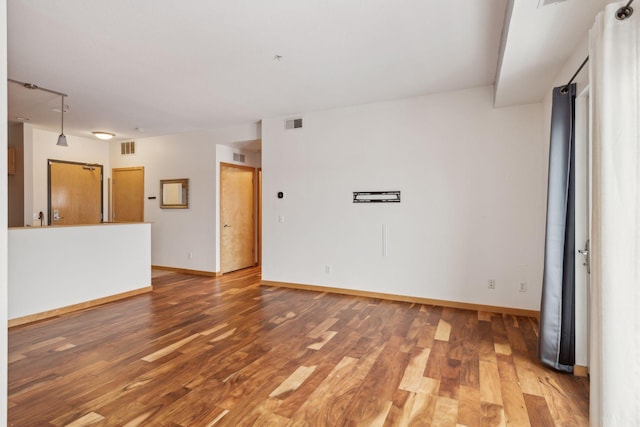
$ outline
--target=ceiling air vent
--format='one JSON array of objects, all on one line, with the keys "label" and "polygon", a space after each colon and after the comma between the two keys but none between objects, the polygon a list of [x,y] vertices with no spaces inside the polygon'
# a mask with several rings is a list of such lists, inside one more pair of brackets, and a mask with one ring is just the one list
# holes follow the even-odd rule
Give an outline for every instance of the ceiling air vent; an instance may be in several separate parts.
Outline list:
[{"label": "ceiling air vent", "polygon": [[541,8],[547,5],[555,3],[559,3],[567,0],[539,0],[538,4],[538,8]]},{"label": "ceiling air vent", "polygon": [[303,126],[302,118],[296,118],[294,119],[289,119],[285,121],[285,128],[288,129],[295,129],[302,128]]},{"label": "ceiling air vent", "polygon": [[243,154],[237,153],[233,153],[233,159],[234,161],[244,163],[245,161],[245,155]]},{"label": "ceiling air vent", "polygon": [[128,155],[135,154],[135,141],[129,141],[127,142],[122,142],[121,145],[121,155]]}]

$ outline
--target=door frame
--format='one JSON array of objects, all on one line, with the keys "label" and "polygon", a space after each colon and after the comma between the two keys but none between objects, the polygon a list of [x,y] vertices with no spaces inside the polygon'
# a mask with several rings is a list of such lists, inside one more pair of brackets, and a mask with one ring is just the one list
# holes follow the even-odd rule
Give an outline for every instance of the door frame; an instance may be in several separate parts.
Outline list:
[{"label": "door frame", "polygon": [[256,260],[257,266],[262,266],[262,168],[260,167],[256,169],[255,175],[256,179],[255,178],[256,204],[254,210],[256,213],[256,220],[257,226],[256,230],[257,238],[256,236],[257,246],[257,258]]},{"label": "door frame", "polygon": [[589,267],[584,263],[589,261],[589,254],[585,255],[579,252],[585,249],[585,242],[590,242],[591,218],[591,187],[590,183],[591,171],[591,150],[589,98],[589,86],[578,86],[578,93],[575,99],[575,203],[576,210],[575,215],[575,308],[575,367],[574,372],[578,375],[587,375],[593,355],[589,352],[592,331],[590,325],[592,321],[590,313],[590,280]]},{"label": "door frame", "polygon": [[253,266],[258,265],[258,231],[258,212],[257,193],[256,189],[257,185],[257,168],[255,167],[224,162],[219,162],[219,183],[218,187],[219,195],[219,210],[218,214],[220,219],[218,233],[218,237],[220,252],[219,258],[220,262],[220,268],[219,275],[223,275],[222,268],[223,263],[222,260],[223,253],[222,248],[222,235],[224,224],[222,217],[223,205],[224,203],[222,195],[222,167],[230,167],[253,172],[253,189],[252,212],[253,221],[254,225],[253,230],[253,254],[254,258],[253,262]]},{"label": "door frame", "polygon": [[67,161],[51,159],[47,159],[47,200],[48,222],[49,225],[53,225],[53,212],[51,208],[51,163],[66,164],[99,168],[100,170],[100,223],[104,222],[104,170],[103,165],[95,163],[90,163]]}]

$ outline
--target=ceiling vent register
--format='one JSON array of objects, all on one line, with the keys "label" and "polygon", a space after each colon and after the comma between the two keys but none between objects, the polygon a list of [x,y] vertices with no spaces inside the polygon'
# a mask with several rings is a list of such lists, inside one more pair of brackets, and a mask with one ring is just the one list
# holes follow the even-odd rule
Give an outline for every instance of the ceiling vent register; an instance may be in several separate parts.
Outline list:
[{"label": "ceiling vent register", "polygon": [[295,118],[293,119],[289,119],[285,121],[285,128],[288,129],[298,129],[303,127],[303,123],[302,118]]},{"label": "ceiling vent register", "polygon": [[545,6],[550,4],[563,2],[567,0],[539,0],[538,4],[538,8],[541,8]]},{"label": "ceiling vent register", "polygon": [[130,155],[135,154],[135,141],[129,141],[127,142],[122,142],[121,145],[121,155]]}]

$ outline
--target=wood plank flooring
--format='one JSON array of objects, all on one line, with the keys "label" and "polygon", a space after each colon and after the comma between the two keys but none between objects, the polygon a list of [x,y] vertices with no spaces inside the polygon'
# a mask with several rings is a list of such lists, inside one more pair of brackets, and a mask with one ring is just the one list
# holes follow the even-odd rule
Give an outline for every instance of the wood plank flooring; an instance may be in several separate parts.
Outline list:
[{"label": "wood plank flooring", "polygon": [[260,271],[254,268],[214,279],[175,273],[154,277],[154,292],[9,330],[9,426],[467,426],[588,426],[588,380],[544,369],[536,359],[538,322],[531,318],[289,289],[260,286]]}]

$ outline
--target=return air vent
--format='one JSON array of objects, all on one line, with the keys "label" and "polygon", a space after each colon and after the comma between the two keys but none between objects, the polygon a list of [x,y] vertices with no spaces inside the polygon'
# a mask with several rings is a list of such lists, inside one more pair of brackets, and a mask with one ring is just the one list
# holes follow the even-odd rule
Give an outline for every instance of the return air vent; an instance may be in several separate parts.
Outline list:
[{"label": "return air vent", "polygon": [[237,153],[233,153],[233,159],[234,161],[244,163],[245,161],[245,155],[243,154]]},{"label": "return air vent", "polygon": [[129,141],[127,142],[122,142],[121,145],[121,155],[128,155],[135,154],[135,141]]},{"label": "return air vent", "polygon": [[296,118],[294,119],[289,119],[285,121],[285,128],[288,129],[295,129],[302,128],[303,126],[302,118]]},{"label": "return air vent", "polygon": [[539,0],[538,4],[538,8],[541,8],[547,5],[555,3],[559,3],[567,0]]}]

